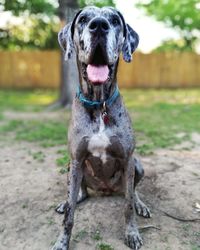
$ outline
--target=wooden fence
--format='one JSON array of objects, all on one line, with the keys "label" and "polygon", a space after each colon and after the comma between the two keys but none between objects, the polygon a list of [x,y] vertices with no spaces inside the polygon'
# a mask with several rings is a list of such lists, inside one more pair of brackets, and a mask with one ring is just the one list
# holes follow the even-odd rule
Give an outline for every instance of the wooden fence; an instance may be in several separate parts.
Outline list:
[{"label": "wooden fence", "polygon": [[[120,87],[129,88],[139,87],[144,88],[149,88],[153,87],[158,88],[193,87],[200,87],[200,56],[192,53],[180,53],[155,53],[149,54],[135,53],[133,56],[133,62],[129,64],[120,60],[120,63],[118,73],[118,80]],[[60,68],[61,64],[60,59],[60,51],[26,51],[14,52],[0,51],[0,88],[58,88],[60,81]]]}]

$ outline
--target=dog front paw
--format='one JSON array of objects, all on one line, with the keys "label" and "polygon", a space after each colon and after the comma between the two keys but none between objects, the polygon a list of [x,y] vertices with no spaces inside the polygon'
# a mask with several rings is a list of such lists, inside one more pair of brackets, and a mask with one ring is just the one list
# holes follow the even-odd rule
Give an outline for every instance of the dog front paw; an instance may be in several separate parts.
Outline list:
[{"label": "dog front paw", "polygon": [[137,200],[135,203],[135,207],[136,211],[139,216],[142,216],[146,218],[150,218],[151,216],[150,210],[149,209],[141,200]]},{"label": "dog front paw", "polygon": [[125,244],[129,247],[134,250],[136,250],[140,249],[143,244],[142,238],[140,236],[138,229],[134,226],[128,226],[125,233]]},{"label": "dog front paw", "polygon": [[58,204],[56,208],[55,209],[56,212],[60,214],[63,214],[65,211],[66,207],[66,203],[65,202],[63,203]]},{"label": "dog front paw", "polygon": [[58,239],[54,245],[51,250],[68,250],[69,248],[69,241],[67,236],[63,234],[61,234]]}]

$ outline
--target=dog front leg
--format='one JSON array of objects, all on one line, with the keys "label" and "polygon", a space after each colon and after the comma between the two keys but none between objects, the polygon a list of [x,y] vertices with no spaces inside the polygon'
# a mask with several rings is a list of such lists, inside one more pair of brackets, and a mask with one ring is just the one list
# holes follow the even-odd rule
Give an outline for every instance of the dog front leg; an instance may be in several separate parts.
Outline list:
[{"label": "dog front leg", "polygon": [[83,172],[82,165],[77,161],[75,160],[71,162],[70,166],[70,170],[68,188],[68,199],[65,206],[65,213],[63,223],[64,228],[57,241],[52,249],[53,250],[68,250],[69,248],[69,243],[73,226],[74,218],[74,214],[77,201],[77,199],[81,183],[83,176]]},{"label": "dog front leg", "polygon": [[135,219],[134,196],[134,185],[135,171],[134,160],[135,159],[131,158],[128,163],[127,166],[125,180],[125,221],[126,225],[125,234],[125,244],[131,248],[132,249],[137,250],[141,247],[143,243],[138,230]]}]

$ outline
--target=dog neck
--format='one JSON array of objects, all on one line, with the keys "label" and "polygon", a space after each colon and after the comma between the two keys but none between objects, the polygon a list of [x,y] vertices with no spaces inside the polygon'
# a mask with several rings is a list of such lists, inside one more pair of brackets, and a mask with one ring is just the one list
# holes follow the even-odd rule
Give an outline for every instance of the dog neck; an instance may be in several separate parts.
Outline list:
[{"label": "dog neck", "polygon": [[113,67],[112,72],[110,78],[106,83],[99,85],[94,85],[86,81],[84,75],[85,73],[81,71],[81,66],[78,60],[77,61],[77,65],[79,74],[80,90],[84,97],[91,101],[103,102],[110,98],[112,96],[116,89],[117,85],[117,79],[116,75],[118,64],[118,60],[114,66]]}]

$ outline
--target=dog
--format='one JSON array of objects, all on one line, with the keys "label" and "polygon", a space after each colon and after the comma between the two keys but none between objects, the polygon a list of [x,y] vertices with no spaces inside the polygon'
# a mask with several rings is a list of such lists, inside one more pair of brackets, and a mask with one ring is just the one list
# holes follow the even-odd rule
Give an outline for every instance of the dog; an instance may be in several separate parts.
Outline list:
[{"label": "dog", "polygon": [[67,24],[58,34],[58,41],[65,54],[65,60],[70,59],[75,51],[79,75],[80,85],[72,105],[72,114],[68,137],[70,157],[71,157],[68,185],[68,198],[66,203],[57,205],[56,211],[60,213],[64,213],[63,230],[52,249],[55,250],[64,250],[69,249],[69,244],[74,221],[74,215],[76,204],[84,200],[88,197],[88,188],[108,194],[122,191],[125,196],[125,244],[132,249],[138,249],[143,245],[135,220],[135,210],[140,215],[147,218],[150,217],[150,211],[146,205],[140,200],[138,195],[135,190],[136,186],[144,175],[144,171],[140,161],[133,156],[133,152],[135,147],[135,142],[130,117],[124,105],[118,89],[116,77],[119,58],[121,51],[125,62],[131,62],[133,53],[137,47],[139,42],[138,34],[126,23],[121,13],[117,10],[111,7],[107,7],[99,8],[91,6],[83,9],[78,12],[71,23]]}]

